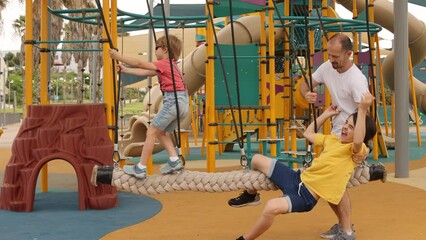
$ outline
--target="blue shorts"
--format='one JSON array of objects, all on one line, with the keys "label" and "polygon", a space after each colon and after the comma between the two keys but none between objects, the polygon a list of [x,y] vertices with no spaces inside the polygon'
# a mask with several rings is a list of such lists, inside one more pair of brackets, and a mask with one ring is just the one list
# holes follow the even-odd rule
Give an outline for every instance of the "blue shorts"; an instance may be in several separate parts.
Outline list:
[{"label": "blue shorts", "polygon": [[[174,92],[164,92],[163,97],[163,105],[161,109],[152,121],[152,125],[161,130],[171,133],[176,129],[177,125],[177,112]],[[188,95],[186,91],[177,91],[177,97],[179,109],[179,116],[182,121],[188,113],[189,109]]]},{"label": "blue shorts", "polygon": [[279,162],[275,159],[273,159],[273,162],[269,171],[268,178],[283,192],[284,196],[287,200],[289,205],[289,212],[307,212],[313,209],[317,202],[317,201],[312,195],[302,182],[300,176],[300,170],[296,171],[292,170],[287,166]]}]

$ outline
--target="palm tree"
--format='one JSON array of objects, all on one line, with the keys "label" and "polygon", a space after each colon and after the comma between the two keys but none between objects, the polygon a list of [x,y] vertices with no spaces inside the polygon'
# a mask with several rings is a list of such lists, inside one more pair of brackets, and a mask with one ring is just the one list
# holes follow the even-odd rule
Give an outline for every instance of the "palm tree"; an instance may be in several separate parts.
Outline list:
[{"label": "palm tree", "polygon": [[[100,76],[100,71],[103,65],[103,55],[96,51],[93,51],[89,56],[89,62],[92,64],[89,64],[89,70],[91,74],[93,85],[95,88],[91,90],[95,92],[95,96],[93,100],[95,102],[97,102],[100,95],[99,88],[101,86],[102,82],[101,82],[99,77],[97,76]],[[98,24],[93,33],[92,39],[101,39],[102,37],[102,33],[101,20],[99,16],[97,19]],[[102,45],[100,44],[102,43],[92,43],[92,48],[95,49],[100,49]]]},{"label": "palm tree", "polygon": [[[17,20],[16,18],[12,24],[12,26],[15,32],[14,35],[20,38],[22,43],[25,41],[25,35],[24,37],[25,31],[25,16],[22,15],[21,14]],[[21,64],[24,63],[24,54],[20,54],[20,60]],[[24,53],[24,45],[25,44],[21,44],[21,50],[20,48],[21,53]]]},{"label": "palm tree", "polygon": [[5,8],[8,2],[8,0],[0,0],[0,12]]},{"label": "palm tree", "polygon": [[[63,77],[66,81],[66,76],[67,68],[71,63],[72,57],[71,53],[67,51],[63,51],[61,54],[61,58],[63,66]],[[64,28],[63,40],[68,41],[66,40],[71,40],[71,31],[70,24],[68,23],[64,26],[63,30]],[[72,47],[70,43],[63,43],[62,46],[63,49],[71,49],[71,47]],[[70,89],[72,91],[74,91],[71,86]],[[70,79],[70,81],[74,81],[74,79]],[[65,95],[64,93],[64,97],[65,99]],[[73,86],[72,84],[70,85]]]},{"label": "palm tree", "polygon": [[[72,40],[100,38],[101,27],[72,21],[65,25],[62,18],[52,15],[51,22],[52,22],[50,40],[60,40],[61,38],[65,40]],[[82,90],[84,85],[83,70],[87,64],[88,60],[92,60],[97,57],[96,66],[90,65],[89,68],[92,76],[97,75],[98,77],[102,66],[102,54],[81,51],[79,52],[70,52],[64,51],[61,55],[62,62],[64,63],[64,72],[66,72],[66,68],[70,63],[73,56],[78,65],[78,77],[79,81],[77,87],[77,97],[82,103]],[[96,8],[93,0],[84,1],[64,0],[60,1],[52,1],[51,9],[75,9]],[[40,0],[33,0],[33,39],[40,39],[40,33],[41,17],[40,19],[41,4]],[[21,37],[21,62],[24,62],[25,56],[25,49],[24,45],[25,37],[25,17],[21,16],[13,22],[13,26],[17,35]],[[97,46],[92,46],[86,43],[64,44],[60,47],[64,49],[74,49],[99,48],[101,44],[92,44]],[[39,48],[33,47],[33,60],[34,72],[39,72],[40,53]],[[36,88],[35,97],[39,97],[39,76],[34,76]],[[50,44],[49,49],[53,50],[52,60],[54,60],[55,50],[59,44]],[[0,12],[6,5],[10,0],[0,0]],[[73,13],[69,16],[78,17],[82,15],[78,13]],[[83,13],[83,18],[87,15],[97,13]],[[92,80],[98,82],[97,78]],[[94,74],[95,70],[98,74]]]},{"label": "palm tree", "polygon": [[[83,73],[90,57],[93,53],[82,51],[78,52],[73,52],[73,56],[78,65],[78,74],[77,95],[78,103],[82,103],[85,89],[84,88],[84,78]],[[96,26],[91,25],[78,22],[70,22],[71,33],[71,40],[84,39],[92,39],[93,35],[97,33]],[[69,6],[66,7],[71,8],[79,8],[84,9],[89,8],[93,8],[96,6],[90,1],[71,1]],[[87,49],[93,47],[89,44],[85,43],[77,43],[73,44],[72,48],[77,49]],[[85,18],[88,14],[83,11],[82,15],[79,17]]]},{"label": "palm tree", "polygon": [[[92,39],[93,35],[97,36],[99,31],[97,26],[90,25],[73,21],[69,22],[67,27],[64,26],[64,21],[62,18],[52,15],[51,20],[52,24],[50,29],[51,31],[50,40],[59,40],[62,38],[65,40]],[[62,52],[61,56],[62,60],[65,65],[64,72],[70,63],[73,56],[78,65],[79,82],[77,88],[77,96],[81,103],[82,100],[82,91],[80,91],[83,87],[83,70],[92,54],[88,52],[79,51],[81,52]],[[60,0],[62,1],[52,1],[52,5],[50,7],[53,9],[76,9],[95,8],[94,0],[86,1]],[[33,0],[33,39],[40,39],[40,31],[41,17],[40,19],[41,4],[40,0]],[[21,38],[22,42],[21,47],[21,53],[22,61],[25,57],[24,45],[25,37],[25,17],[21,16],[20,18],[14,21],[13,26],[16,32]],[[40,60],[40,53],[39,48],[34,47],[33,50],[33,62],[34,70],[37,74]],[[82,49],[91,47],[84,43],[73,44],[62,44],[62,49]],[[38,99],[39,96],[39,76],[34,76],[36,88],[35,94]],[[52,59],[53,61],[58,44],[50,44],[48,48],[52,50]],[[2,8],[9,0],[0,0],[0,12]],[[70,15],[75,17],[81,14],[75,13]],[[100,68],[96,67],[98,72],[100,72]]]},{"label": "palm tree", "polygon": [[8,0],[0,0],[0,32],[2,32],[3,28],[3,21],[2,14],[1,14],[4,9],[5,9],[8,2]]}]

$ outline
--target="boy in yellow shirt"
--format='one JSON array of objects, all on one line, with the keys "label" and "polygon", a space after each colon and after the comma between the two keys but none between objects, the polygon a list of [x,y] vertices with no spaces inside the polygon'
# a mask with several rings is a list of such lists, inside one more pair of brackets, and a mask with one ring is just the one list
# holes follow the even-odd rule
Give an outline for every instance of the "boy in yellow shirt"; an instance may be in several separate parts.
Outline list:
[{"label": "boy in yellow shirt", "polygon": [[[364,93],[359,104],[357,112],[349,116],[342,130],[340,138],[335,135],[323,135],[314,131],[314,123],[310,124],[304,133],[305,138],[317,146],[324,147],[321,155],[314,160],[311,167],[302,172],[293,170],[278,161],[259,154],[255,155],[252,160],[252,168],[262,172],[283,191],[284,196],[277,198],[268,201],[261,216],[253,227],[249,232],[238,238],[238,240],[251,240],[257,238],[267,230],[272,225],[274,217],[278,215],[293,212],[306,212],[311,210],[320,198],[324,198],[325,200],[334,204],[338,204],[344,193],[348,182],[355,167],[358,165],[352,161],[353,154],[360,155],[367,153],[367,142],[372,139],[376,133],[376,125],[374,119],[368,115],[368,110],[372,103],[374,98],[370,93]],[[319,127],[329,118],[340,113],[335,106],[330,106],[317,119],[317,123]],[[255,197],[257,192],[245,191],[242,195],[248,195],[245,197]]]}]

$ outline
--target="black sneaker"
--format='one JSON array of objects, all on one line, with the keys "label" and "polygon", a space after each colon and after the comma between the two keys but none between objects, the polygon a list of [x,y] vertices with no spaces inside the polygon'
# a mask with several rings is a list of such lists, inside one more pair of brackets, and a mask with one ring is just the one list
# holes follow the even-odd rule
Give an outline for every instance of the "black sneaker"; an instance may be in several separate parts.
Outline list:
[{"label": "black sneaker", "polygon": [[244,191],[241,195],[236,198],[233,198],[228,201],[228,204],[233,207],[237,207],[252,206],[259,205],[260,203],[260,197],[258,193],[254,194],[250,194],[246,191]]}]

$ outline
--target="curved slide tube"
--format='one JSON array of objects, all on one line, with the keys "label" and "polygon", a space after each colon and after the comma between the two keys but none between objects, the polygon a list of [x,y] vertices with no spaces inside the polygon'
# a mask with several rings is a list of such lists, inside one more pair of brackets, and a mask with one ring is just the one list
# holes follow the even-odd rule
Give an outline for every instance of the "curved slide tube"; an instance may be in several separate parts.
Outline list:
[{"label": "curved slide tube", "polygon": [[[412,65],[415,66],[421,62],[426,57],[426,27],[424,23],[409,13],[408,18],[409,47],[411,52],[411,57]],[[394,19],[393,4],[387,0],[374,0],[375,14],[375,22],[376,22],[393,33],[394,27],[393,23]],[[383,64],[382,68],[384,79],[392,90],[394,90],[394,64],[395,58],[394,53],[392,50],[387,56]],[[426,113],[426,85],[417,79],[414,79],[414,85],[416,92],[416,98],[418,107],[421,112]],[[337,0],[337,2],[352,12],[353,0]],[[357,11],[360,12],[364,11],[365,7],[365,0],[357,0]],[[412,102],[411,95],[409,93],[411,103]]]},{"label": "curved slide tube", "polygon": [[[184,58],[184,63],[185,75],[184,80],[190,94],[194,94],[197,90],[203,86],[205,82],[205,68],[206,50],[205,45],[201,45]],[[120,147],[123,151],[124,155],[128,157],[139,157],[145,140],[148,127],[149,115],[147,110],[141,116],[135,117],[131,121],[132,125],[129,128],[123,139],[120,143]],[[260,40],[260,16],[247,16],[234,21],[235,40],[235,44],[241,44],[258,43]],[[155,85],[151,91],[151,118],[158,112],[162,104],[162,95],[158,85]],[[220,44],[232,44],[231,26],[229,24],[217,33],[217,37]],[[181,123],[181,129],[189,129],[191,122],[191,115],[189,114]],[[276,29],[276,33],[275,38],[276,42],[281,41],[282,29]],[[154,149],[154,153],[162,150],[164,148],[160,145],[156,145]],[[145,109],[148,109],[147,99],[148,95],[144,100],[145,105]]]}]

